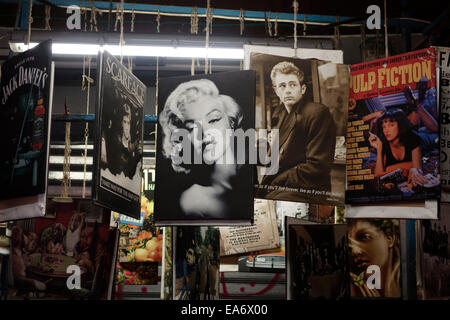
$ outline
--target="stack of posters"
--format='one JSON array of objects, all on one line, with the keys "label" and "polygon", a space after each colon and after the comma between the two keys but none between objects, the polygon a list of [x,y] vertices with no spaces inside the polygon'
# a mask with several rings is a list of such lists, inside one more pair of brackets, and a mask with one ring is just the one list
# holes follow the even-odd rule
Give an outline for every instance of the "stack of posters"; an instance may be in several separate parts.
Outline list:
[{"label": "stack of posters", "polygon": [[158,114],[157,141],[155,205],[155,221],[157,225],[223,225],[250,224],[253,218],[254,205],[252,196],[254,169],[256,153],[254,139],[254,109],[255,75],[253,71],[238,71],[215,74],[161,79],[159,83],[158,104],[161,109]]},{"label": "stack of posters", "polygon": [[0,98],[0,151],[0,203],[0,221],[4,221],[42,216],[45,214],[46,191],[49,147],[53,81],[52,50],[52,44],[50,40],[40,44],[32,49],[13,57],[2,64]]},{"label": "stack of posters", "polygon": [[142,174],[143,140],[144,110],[146,95],[146,86],[115,58],[106,51],[99,53],[98,60],[96,122],[97,128],[94,146],[93,193],[93,200],[98,204],[112,210],[140,220],[140,193]]},{"label": "stack of posters", "polygon": [[[322,50],[312,50],[303,55],[311,60],[297,58],[282,48],[278,48],[269,54],[252,47],[245,47],[245,67],[256,71],[257,82],[256,95],[256,127],[258,131],[258,145],[260,150],[266,150],[266,156],[260,157],[255,184],[255,197],[276,200],[281,200],[334,205],[344,204],[345,182],[345,144],[347,113],[347,105],[349,89],[349,67],[339,63],[328,62],[331,60],[340,60],[334,51]],[[310,59],[319,57],[325,60]]]},{"label": "stack of posters", "polygon": [[438,199],[440,195],[439,153],[439,130],[437,100],[435,63],[436,57],[434,47],[351,66],[351,84],[348,119],[347,180],[346,202],[350,204],[374,202],[384,202],[404,200],[425,200]]}]

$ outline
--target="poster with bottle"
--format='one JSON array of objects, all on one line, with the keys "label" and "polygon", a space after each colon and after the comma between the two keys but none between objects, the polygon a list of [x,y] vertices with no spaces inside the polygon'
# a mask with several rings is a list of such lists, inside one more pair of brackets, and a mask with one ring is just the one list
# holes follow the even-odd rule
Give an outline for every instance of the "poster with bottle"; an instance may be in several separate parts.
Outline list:
[{"label": "poster with bottle", "polygon": [[52,43],[50,39],[33,48],[11,58],[2,64],[0,91],[0,134],[2,138],[0,144],[0,221],[14,220],[41,216],[45,215],[45,207],[51,114],[53,78],[52,65]]}]

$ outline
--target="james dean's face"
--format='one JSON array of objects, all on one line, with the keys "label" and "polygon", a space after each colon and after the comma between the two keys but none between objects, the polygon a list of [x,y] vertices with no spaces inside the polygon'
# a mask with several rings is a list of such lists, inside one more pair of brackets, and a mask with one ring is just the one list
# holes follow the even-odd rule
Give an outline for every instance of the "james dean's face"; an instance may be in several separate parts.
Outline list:
[{"label": "james dean's face", "polygon": [[286,107],[290,107],[299,102],[306,90],[306,85],[299,82],[297,75],[293,74],[286,74],[278,73],[275,78],[275,91],[280,100]]}]

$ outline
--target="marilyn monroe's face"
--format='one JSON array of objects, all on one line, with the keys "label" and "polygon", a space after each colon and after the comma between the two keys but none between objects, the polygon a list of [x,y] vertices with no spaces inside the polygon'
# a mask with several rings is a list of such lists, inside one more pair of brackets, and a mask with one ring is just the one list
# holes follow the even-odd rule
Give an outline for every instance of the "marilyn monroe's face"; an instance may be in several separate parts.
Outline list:
[{"label": "marilyn monroe's face", "polygon": [[183,115],[185,119],[184,123],[185,127],[190,133],[190,140],[194,147],[194,152],[202,155],[205,162],[210,164],[215,162],[223,156],[227,147],[226,138],[227,129],[231,129],[228,117],[225,113],[222,105],[217,98],[209,96],[203,96],[198,101],[191,103],[185,105]]}]

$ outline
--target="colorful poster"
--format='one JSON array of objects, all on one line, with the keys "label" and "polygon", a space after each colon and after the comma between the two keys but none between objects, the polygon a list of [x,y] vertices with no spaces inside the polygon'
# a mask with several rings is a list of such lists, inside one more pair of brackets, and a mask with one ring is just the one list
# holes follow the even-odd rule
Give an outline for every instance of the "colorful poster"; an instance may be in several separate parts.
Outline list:
[{"label": "colorful poster", "polygon": [[159,83],[159,107],[157,139],[155,201],[155,224],[160,225],[236,225],[251,224],[254,208],[252,195],[255,158],[254,141],[254,108],[255,76],[253,71],[238,71],[188,77],[178,77],[161,79]]},{"label": "colorful poster", "polygon": [[439,150],[439,132],[435,62],[436,58],[434,47],[351,66],[351,76],[349,110],[347,137],[347,183],[346,200],[348,204],[389,201],[437,199],[440,195]]},{"label": "colorful poster", "polygon": [[142,174],[144,110],[146,95],[146,86],[113,56],[105,50],[98,57],[98,72],[96,122],[97,127],[94,148],[93,191],[93,198],[95,202],[112,210],[140,220],[140,194]]},{"label": "colorful poster", "polygon": [[97,221],[107,221],[102,217],[110,214],[103,211],[99,213],[101,217],[90,219],[86,211],[78,210],[83,202],[86,209],[89,203],[93,207],[91,200],[76,199],[73,203],[60,203],[57,212],[55,219],[39,218],[32,220],[20,220],[12,229],[11,247],[12,269],[14,281],[14,286],[10,291],[10,298],[71,299],[98,298],[104,298],[108,289],[111,271],[111,267],[114,263],[113,252],[115,247],[114,232],[110,230],[106,222],[98,223]]},{"label": "colorful poster", "polygon": [[45,206],[50,132],[52,91],[52,44],[50,40],[40,44],[34,48],[12,57],[2,64],[0,90],[0,150],[0,203],[0,221],[4,221],[42,216],[45,212]]}]

